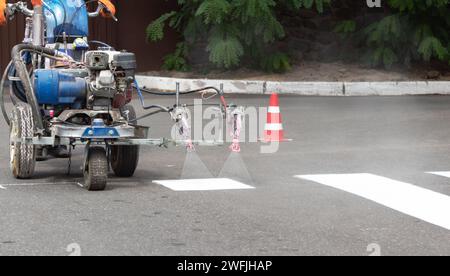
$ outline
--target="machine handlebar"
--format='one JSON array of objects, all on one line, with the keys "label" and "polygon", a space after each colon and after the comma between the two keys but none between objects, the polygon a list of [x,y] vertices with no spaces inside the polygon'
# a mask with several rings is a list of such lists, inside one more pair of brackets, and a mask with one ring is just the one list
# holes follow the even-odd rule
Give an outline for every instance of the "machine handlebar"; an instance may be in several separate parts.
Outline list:
[{"label": "machine handlebar", "polygon": [[116,9],[113,3],[109,0],[98,0],[99,4],[103,6],[104,7],[100,12],[100,14],[104,17],[109,18],[113,18],[116,22],[117,20],[116,16],[115,18],[116,10]]},{"label": "machine handlebar", "polygon": [[42,6],[43,4],[43,0],[31,0],[32,5],[33,7],[36,6]]},{"label": "machine handlebar", "polygon": [[6,16],[5,11],[6,13],[6,0],[0,0],[0,26],[2,26],[6,24],[7,23]]},{"label": "machine handlebar", "polygon": [[96,17],[100,15],[106,18],[111,18],[115,21],[119,21],[118,20],[115,15],[116,11],[116,9],[114,5],[108,0],[97,0],[98,2],[98,6],[96,11],[95,12],[91,12],[89,13],[89,17]]},{"label": "machine handlebar", "polygon": [[[12,16],[18,11],[28,16],[32,16],[33,11],[26,8],[26,2],[20,1],[16,3],[12,4],[7,4],[5,0],[0,0],[0,26],[6,25],[7,21],[7,17]],[[98,0],[98,7],[96,12],[89,13],[89,17],[96,17],[100,15],[106,18],[111,18],[116,21],[118,21],[115,15],[116,13],[116,9],[113,3],[109,0]],[[31,0],[32,6],[38,6],[43,5],[43,0]]]}]

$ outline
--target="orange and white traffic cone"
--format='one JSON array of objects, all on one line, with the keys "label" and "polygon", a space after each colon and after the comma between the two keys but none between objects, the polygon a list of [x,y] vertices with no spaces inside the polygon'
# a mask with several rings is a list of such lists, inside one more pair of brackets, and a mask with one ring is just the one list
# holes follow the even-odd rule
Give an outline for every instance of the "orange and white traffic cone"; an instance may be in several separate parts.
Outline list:
[{"label": "orange and white traffic cone", "polygon": [[267,119],[267,123],[265,127],[265,142],[281,142],[286,141],[284,135],[284,131],[282,122],[282,118],[280,110],[278,93],[272,93],[270,100],[270,104],[268,110]]}]

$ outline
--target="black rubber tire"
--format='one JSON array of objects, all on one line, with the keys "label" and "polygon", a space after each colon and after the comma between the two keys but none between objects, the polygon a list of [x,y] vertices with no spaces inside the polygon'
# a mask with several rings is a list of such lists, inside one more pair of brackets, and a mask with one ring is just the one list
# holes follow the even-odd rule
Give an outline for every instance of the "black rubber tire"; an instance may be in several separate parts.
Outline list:
[{"label": "black rubber tire", "polygon": [[106,152],[103,147],[90,147],[88,154],[88,158],[86,166],[84,173],[84,187],[89,191],[102,191],[106,189],[108,176],[108,162]]},{"label": "black rubber tire", "polygon": [[30,138],[34,136],[34,124],[31,106],[25,103],[19,103],[13,108],[10,129],[10,168],[15,178],[20,179],[28,179],[32,177],[35,171],[36,159],[36,147],[33,145],[19,143],[13,141],[13,138]]},{"label": "black rubber tire", "polygon": [[[140,146],[111,146],[111,156],[110,154],[111,167],[117,177],[132,177],[136,171],[139,161],[139,156]],[[121,110],[122,115],[129,120],[133,120],[136,119],[136,114],[134,108],[130,105],[125,105]],[[125,114],[128,113],[128,116]]]}]

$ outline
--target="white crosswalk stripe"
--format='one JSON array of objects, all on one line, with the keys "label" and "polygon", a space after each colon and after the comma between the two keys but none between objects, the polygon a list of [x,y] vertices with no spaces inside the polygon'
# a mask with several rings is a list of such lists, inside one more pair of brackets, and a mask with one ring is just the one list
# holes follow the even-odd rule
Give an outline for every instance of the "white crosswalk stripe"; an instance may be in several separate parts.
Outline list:
[{"label": "white crosswalk stripe", "polygon": [[444,228],[450,230],[450,197],[445,195],[407,183],[371,174],[341,174],[319,175],[300,175],[294,177],[314,182],[334,188],[362,197],[405,214]]},{"label": "white crosswalk stripe", "polygon": [[430,174],[444,177],[449,178],[450,178],[450,171],[444,171],[440,172],[428,172],[428,174]]},{"label": "white crosswalk stripe", "polygon": [[243,190],[254,189],[254,187],[247,185],[231,179],[223,178],[215,178],[213,179],[194,179],[176,180],[154,181],[154,183],[161,185],[174,191],[208,191],[231,190]]}]

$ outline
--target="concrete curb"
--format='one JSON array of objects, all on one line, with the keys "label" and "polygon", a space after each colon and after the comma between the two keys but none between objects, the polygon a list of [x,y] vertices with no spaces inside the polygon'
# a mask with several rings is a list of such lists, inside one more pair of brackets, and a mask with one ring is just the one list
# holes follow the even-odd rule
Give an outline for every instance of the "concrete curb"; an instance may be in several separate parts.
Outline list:
[{"label": "concrete curb", "polygon": [[273,92],[286,95],[323,96],[390,96],[413,95],[450,95],[450,81],[434,81],[430,82],[422,81],[400,82],[284,82],[262,81],[240,80],[220,80],[198,79],[187,79],[160,77],[142,76],[137,76],[136,78],[140,86],[159,91],[175,91],[175,83],[179,82],[182,91],[193,90],[209,86],[219,87],[223,84],[225,93],[251,94],[269,94]]}]

